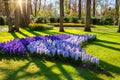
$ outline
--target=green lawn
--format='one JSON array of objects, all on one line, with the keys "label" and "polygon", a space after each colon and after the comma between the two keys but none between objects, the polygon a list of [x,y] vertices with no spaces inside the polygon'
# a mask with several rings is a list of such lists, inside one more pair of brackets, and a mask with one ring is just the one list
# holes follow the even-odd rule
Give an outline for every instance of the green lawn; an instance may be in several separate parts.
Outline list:
[{"label": "green lawn", "polygon": [[9,26],[6,25],[4,26],[0,26],[0,30],[2,28],[7,28]]},{"label": "green lawn", "polygon": [[[85,50],[90,54],[99,58],[100,60],[100,67],[108,73],[109,73],[109,75],[101,73],[96,72],[91,70],[82,68],[78,66],[78,67],[73,66],[67,63],[65,63],[58,61],[53,61],[43,60],[36,58],[32,58],[26,59],[24,58],[4,56],[0,56],[0,80],[103,80],[101,79],[108,80],[120,80],[120,33],[117,33],[117,26],[96,26],[96,28],[92,28],[92,32],[89,32],[88,33],[97,35],[97,40],[85,46]],[[7,31],[1,32],[0,33],[0,42],[7,41],[11,39],[18,38],[26,37],[30,36],[43,35],[47,35],[60,33],[59,31],[58,33],[58,28],[53,29],[55,30],[45,31],[41,31],[43,32],[36,31],[32,32],[27,30],[28,29],[20,29],[20,32],[12,33],[7,33]],[[85,32],[84,33],[83,28],[77,28],[73,27],[75,28],[65,28],[65,34],[85,34],[88,32]]]}]

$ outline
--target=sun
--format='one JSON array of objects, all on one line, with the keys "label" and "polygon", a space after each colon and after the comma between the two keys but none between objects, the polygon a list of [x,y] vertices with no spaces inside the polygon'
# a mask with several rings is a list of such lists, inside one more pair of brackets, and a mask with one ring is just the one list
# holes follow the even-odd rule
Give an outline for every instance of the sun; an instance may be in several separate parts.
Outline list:
[{"label": "sun", "polygon": [[21,5],[22,1],[23,0],[18,0],[19,5]]}]

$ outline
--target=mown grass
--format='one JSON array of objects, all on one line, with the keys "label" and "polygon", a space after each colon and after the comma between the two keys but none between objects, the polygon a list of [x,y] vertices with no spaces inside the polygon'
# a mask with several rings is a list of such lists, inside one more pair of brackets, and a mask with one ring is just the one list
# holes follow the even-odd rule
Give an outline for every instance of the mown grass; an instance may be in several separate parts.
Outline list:
[{"label": "mown grass", "polygon": [[[65,63],[58,61],[53,61],[43,60],[36,58],[31,58],[27,59],[18,57],[2,56],[0,56],[0,80],[43,80],[41,79],[46,80],[103,80],[101,79],[107,80],[111,80],[111,79],[115,80],[119,80],[120,78],[120,33],[117,33],[117,26],[108,26],[105,25],[101,26],[96,26],[96,28],[92,28],[92,32],[85,32],[84,33],[83,28],[70,28],[65,28],[65,32],[61,34],[85,34],[87,33],[92,34],[96,34],[97,36],[97,40],[93,42],[88,44],[89,45],[84,46],[87,53],[88,53],[99,58],[100,60],[100,66],[101,68],[109,73],[109,75],[104,74],[100,73],[87,69],[82,68],[78,66],[73,66],[67,63]],[[20,32],[12,33],[7,33],[7,31],[1,32],[0,33],[0,42],[7,41],[16,38],[28,37],[30,36],[43,35],[60,34],[62,33],[57,31],[59,31],[58,28],[53,29],[55,30],[43,31],[34,31],[32,32],[26,29],[20,29]]]},{"label": "mown grass", "polygon": [[7,25],[3,26],[0,25],[0,29],[3,28],[7,28],[8,26]]}]

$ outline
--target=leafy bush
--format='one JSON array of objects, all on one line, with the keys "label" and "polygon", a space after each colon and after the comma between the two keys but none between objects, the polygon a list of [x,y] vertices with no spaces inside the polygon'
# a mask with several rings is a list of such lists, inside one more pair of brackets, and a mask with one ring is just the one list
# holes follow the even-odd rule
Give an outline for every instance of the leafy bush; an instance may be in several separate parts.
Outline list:
[{"label": "leafy bush", "polygon": [[54,26],[45,24],[29,24],[29,28],[32,32],[33,31],[45,30],[49,30],[53,29]]},{"label": "leafy bush", "polygon": [[49,19],[51,23],[57,22],[56,18],[54,17],[52,17]]},{"label": "leafy bush", "polygon": [[82,17],[81,19],[81,23],[84,24],[85,24],[85,18]]},{"label": "leafy bush", "polygon": [[70,18],[66,17],[63,18],[63,19],[65,23],[68,23],[70,20]]},{"label": "leafy bush", "polygon": [[102,24],[99,22],[101,21],[100,18],[95,17],[91,19],[91,23],[94,25]]},{"label": "leafy bush", "polygon": [[105,18],[105,25],[112,25],[113,23],[113,22],[112,18]]},{"label": "leafy bush", "polygon": [[100,18],[95,17],[91,19],[91,23],[94,25],[112,25],[114,23],[112,18],[108,17],[110,18],[104,17],[102,17]]},{"label": "leafy bush", "polygon": [[35,23],[43,23],[43,17],[38,17],[35,21]]},{"label": "leafy bush", "polygon": [[5,25],[5,21],[3,17],[0,17],[0,25]]},{"label": "leafy bush", "polygon": [[79,21],[80,20],[76,17],[73,17],[72,20],[73,23],[78,23]]},{"label": "leafy bush", "polygon": [[60,22],[60,18],[57,18],[57,22],[59,23]]}]

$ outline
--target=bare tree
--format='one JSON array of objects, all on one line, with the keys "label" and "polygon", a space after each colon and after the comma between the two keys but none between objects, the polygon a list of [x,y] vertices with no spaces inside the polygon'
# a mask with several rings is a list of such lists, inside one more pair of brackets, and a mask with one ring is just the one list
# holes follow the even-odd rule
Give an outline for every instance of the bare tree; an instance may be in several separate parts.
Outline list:
[{"label": "bare tree", "polygon": [[42,10],[41,9],[41,0],[39,0],[39,5],[38,3],[39,9],[38,11]]},{"label": "bare tree", "polygon": [[34,0],[34,4],[35,8],[34,10],[36,11],[34,13],[36,18],[37,14],[37,6],[38,0]]},{"label": "bare tree", "polygon": [[5,9],[5,13],[7,17],[8,27],[8,32],[13,32],[12,22],[10,14],[10,13],[9,0],[4,0]]},{"label": "bare tree", "polygon": [[119,17],[118,24],[118,31],[116,32],[120,32],[120,19]]},{"label": "bare tree", "polygon": [[81,19],[81,0],[79,0],[79,8],[78,15],[79,13],[78,18]]},{"label": "bare tree", "polygon": [[69,5],[70,15],[71,13],[71,2],[73,1],[69,0]]},{"label": "bare tree", "polygon": [[115,4],[116,12],[116,18],[120,17],[119,16],[119,0],[116,0]]},{"label": "bare tree", "polygon": [[27,3],[27,24],[26,25],[28,26],[30,22],[30,17],[31,11],[30,6],[31,8],[31,0],[28,0]]},{"label": "bare tree", "polygon": [[91,15],[91,0],[86,0],[86,22],[84,31],[88,31],[91,32],[90,23],[91,19],[90,21]]},{"label": "bare tree", "polygon": [[116,0],[116,6],[115,4],[116,8],[116,17],[118,21],[118,31],[116,32],[120,32],[120,22],[119,9],[119,5],[120,1],[118,0]]},{"label": "bare tree", "polygon": [[93,17],[95,17],[96,5],[96,0],[93,0]]},{"label": "bare tree", "polygon": [[33,12],[32,1],[30,5],[31,13],[33,15],[34,15]]},{"label": "bare tree", "polygon": [[63,23],[63,16],[64,10],[63,12],[64,8],[63,1],[65,0],[60,0],[60,27],[59,31],[62,32],[64,32]]},{"label": "bare tree", "polygon": [[15,9],[14,14],[15,12],[15,31],[19,31],[20,23],[20,6],[18,2],[18,0],[14,0],[14,5]]}]

